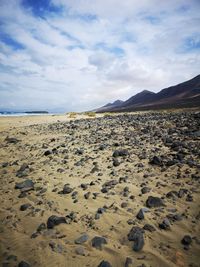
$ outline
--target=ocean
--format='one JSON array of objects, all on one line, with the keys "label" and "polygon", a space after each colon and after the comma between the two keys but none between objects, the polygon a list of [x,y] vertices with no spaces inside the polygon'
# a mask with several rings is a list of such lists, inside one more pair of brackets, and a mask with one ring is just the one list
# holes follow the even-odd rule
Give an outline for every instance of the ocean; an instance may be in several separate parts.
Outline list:
[{"label": "ocean", "polygon": [[4,116],[3,117],[19,116],[39,116],[43,115],[41,116],[48,115],[55,115],[52,113],[39,113],[35,112],[37,113],[31,112],[32,113],[22,112],[0,112],[0,117]]}]

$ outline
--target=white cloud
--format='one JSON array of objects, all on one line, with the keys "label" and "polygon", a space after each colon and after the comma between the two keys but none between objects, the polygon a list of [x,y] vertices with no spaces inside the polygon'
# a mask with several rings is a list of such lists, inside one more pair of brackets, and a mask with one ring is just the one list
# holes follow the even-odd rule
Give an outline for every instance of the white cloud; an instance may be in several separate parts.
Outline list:
[{"label": "white cloud", "polygon": [[[52,4],[63,7],[61,12],[46,12],[42,18],[32,12],[31,7],[25,8],[20,0],[0,1],[0,19],[3,23],[1,27],[2,37],[0,44],[0,66],[1,70],[0,77],[0,108],[64,110],[87,110],[120,98],[125,99],[144,89],[149,89],[155,91],[191,78],[199,73],[200,65],[199,55],[200,47],[199,38],[200,6],[199,1],[195,0],[160,1],[156,0],[151,1],[143,0],[138,1],[132,0],[123,1],[115,0],[72,0],[52,0]],[[17,47],[18,42],[23,48]]]}]

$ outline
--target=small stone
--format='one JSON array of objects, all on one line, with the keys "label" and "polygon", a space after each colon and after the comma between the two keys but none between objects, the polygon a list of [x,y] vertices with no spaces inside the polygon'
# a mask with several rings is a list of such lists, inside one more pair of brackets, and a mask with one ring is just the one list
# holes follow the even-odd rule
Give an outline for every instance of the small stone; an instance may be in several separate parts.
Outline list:
[{"label": "small stone", "polygon": [[84,198],[87,199],[89,199],[89,197],[91,193],[90,192],[86,192],[88,193],[84,194]]},{"label": "small stone", "polygon": [[40,232],[46,229],[46,224],[44,223],[42,223],[38,226],[37,231],[38,232]]},{"label": "small stone", "polygon": [[162,161],[160,157],[156,156],[154,156],[149,162],[150,164],[155,165],[162,166]]},{"label": "small stone", "polygon": [[8,261],[12,260],[13,261],[17,261],[17,256],[15,255],[7,255],[9,256],[5,259]]},{"label": "small stone", "polygon": [[121,204],[121,208],[126,208],[128,205],[128,203],[126,202],[122,202]]},{"label": "small stone", "polygon": [[137,219],[142,220],[144,219],[144,214],[142,209],[140,209],[137,215],[136,214]]},{"label": "small stone", "polygon": [[6,137],[5,141],[8,143],[12,143],[15,144],[19,142],[21,140],[16,139],[18,138],[12,137]]},{"label": "small stone", "polygon": [[131,266],[133,262],[132,258],[128,257],[127,256],[124,267],[130,267],[130,264]]},{"label": "small stone", "polygon": [[189,235],[185,235],[181,241],[182,244],[187,246],[191,244],[192,243],[192,239]]},{"label": "small stone", "polygon": [[86,256],[87,254],[84,249],[83,247],[77,247],[75,250],[75,251],[77,255]]},{"label": "small stone", "polygon": [[186,198],[186,201],[191,202],[193,201],[193,196],[189,194],[188,194]]},{"label": "small stone", "polygon": [[18,183],[15,184],[15,189],[19,189],[24,192],[31,191],[29,190],[34,190],[34,184],[32,180],[29,179],[22,182]]},{"label": "small stone", "polygon": [[169,222],[168,218],[165,218],[162,223],[159,224],[159,228],[160,228],[164,230],[166,230],[170,229],[170,220]]},{"label": "small stone", "polygon": [[24,211],[30,207],[31,207],[31,204],[27,203],[28,204],[24,204],[20,206],[20,211]]},{"label": "small stone", "polygon": [[81,187],[84,191],[85,190],[89,187],[88,186],[87,184],[83,184],[82,182]]},{"label": "small stone", "polygon": [[97,213],[102,214],[106,211],[104,208],[98,208]]},{"label": "small stone", "polygon": [[89,238],[90,237],[86,234],[84,234],[78,238],[74,241],[76,245],[77,244],[81,244],[86,242]]},{"label": "small stone", "polygon": [[31,267],[30,264],[26,263],[28,262],[22,261],[18,264],[18,267]]},{"label": "small stone", "polygon": [[40,233],[39,232],[35,232],[31,235],[31,239],[37,238],[38,237]]},{"label": "small stone", "polygon": [[117,158],[113,158],[113,166],[116,167],[120,165],[120,163]]},{"label": "small stone", "polygon": [[99,249],[101,250],[102,249],[102,245],[107,244],[107,240],[103,237],[96,236],[92,239],[91,243],[92,241],[92,247],[96,247],[94,248]]},{"label": "small stone", "polygon": [[104,260],[97,266],[100,267],[112,267],[112,266],[108,261],[104,261]]},{"label": "small stone", "polygon": [[113,153],[113,157],[121,157],[128,156],[129,152],[128,154],[128,150],[124,149],[120,150],[115,150]]},{"label": "small stone", "polygon": [[8,166],[10,164],[8,162],[4,162],[3,164],[2,162],[2,167],[4,168]]},{"label": "small stone", "polygon": [[105,187],[101,189],[102,194],[103,193],[107,193],[109,191],[108,188]]},{"label": "small stone", "polygon": [[44,152],[44,155],[47,156],[52,154],[52,151],[50,150],[48,150]]},{"label": "small stone", "polygon": [[49,246],[51,247],[52,251],[53,251],[57,253],[62,253],[64,249],[62,245],[60,244],[56,244],[55,242],[51,241],[50,240]]},{"label": "small stone", "polygon": [[29,167],[27,163],[23,163],[19,170],[17,171],[16,176],[21,178],[22,177],[27,176],[27,172],[29,169]]},{"label": "small stone", "polygon": [[62,194],[68,194],[72,192],[74,190],[68,185],[70,184],[65,184],[62,191],[61,190]]},{"label": "small stone", "polygon": [[152,190],[148,187],[143,187],[141,190],[142,194],[145,194],[150,192]]},{"label": "small stone", "polygon": [[152,232],[156,231],[156,229],[153,225],[147,224],[145,224],[143,228],[144,230]]},{"label": "small stone", "polygon": [[100,219],[100,215],[101,214],[97,213],[95,215],[95,220],[96,220]]}]

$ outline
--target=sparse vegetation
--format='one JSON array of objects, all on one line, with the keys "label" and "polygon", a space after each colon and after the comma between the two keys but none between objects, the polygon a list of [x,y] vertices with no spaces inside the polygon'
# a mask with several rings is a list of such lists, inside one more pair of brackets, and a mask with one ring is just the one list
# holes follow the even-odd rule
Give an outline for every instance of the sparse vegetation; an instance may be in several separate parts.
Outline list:
[{"label": "sparse vegetation", "polygon": [[104,113],[103,117],[106,117],[104,118],[109,117],[114,114],[110,112],[105,112],[107,113]]},{"label": "sparse vegetation", "polygon": [[75,112],[70,112],[67,114],[69,118],[76,118],[78,114]]},{"label": "sparse vegetation", "polygon": [[94,112],[86,112],[83,114],[89,117],[96,117],[96,113]]}]

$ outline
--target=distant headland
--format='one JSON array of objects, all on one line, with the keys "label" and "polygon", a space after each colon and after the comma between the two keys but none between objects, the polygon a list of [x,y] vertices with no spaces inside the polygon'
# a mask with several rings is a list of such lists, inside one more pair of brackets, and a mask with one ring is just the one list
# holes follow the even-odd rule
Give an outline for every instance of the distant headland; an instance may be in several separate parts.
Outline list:
[{"label": "distant headland", "polygon": [[46,111],[25,111],[25,113],[30,114],[47,114],[50,112]]}]

